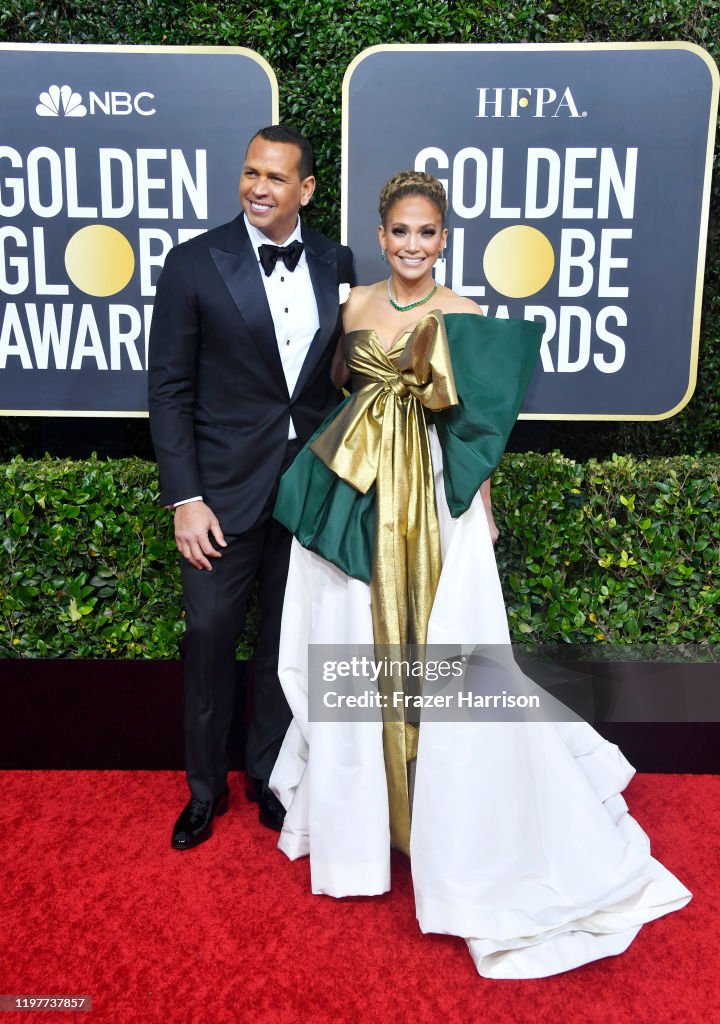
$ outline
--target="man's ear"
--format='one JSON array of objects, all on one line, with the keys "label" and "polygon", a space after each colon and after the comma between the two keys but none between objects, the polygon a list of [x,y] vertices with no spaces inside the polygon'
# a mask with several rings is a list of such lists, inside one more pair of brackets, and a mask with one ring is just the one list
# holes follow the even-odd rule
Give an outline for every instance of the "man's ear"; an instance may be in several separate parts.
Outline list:
[{"label": "man's ear", "polygon": [[316,184],[316,180],[314,176],[309,176],[303,180],[301,184],[301,197],[300,202],[303,207],[309,203],[315,190]]}]

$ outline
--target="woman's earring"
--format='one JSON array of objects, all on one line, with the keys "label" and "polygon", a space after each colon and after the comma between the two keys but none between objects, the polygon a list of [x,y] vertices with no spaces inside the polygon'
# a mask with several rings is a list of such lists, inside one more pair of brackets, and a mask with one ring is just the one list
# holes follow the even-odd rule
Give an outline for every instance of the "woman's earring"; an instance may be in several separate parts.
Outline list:
[{"label": "woman's earring", "polygon": [[380,257],[383,262],[387,262],[387,257],[386,250],[381,248],[381,255]]},{"label": "woman's earring", "polygon": [[441,286],[445,285],[447,266],[445,256],[445,246],[438,254],[434,270],[434,275],[436,283]]}]

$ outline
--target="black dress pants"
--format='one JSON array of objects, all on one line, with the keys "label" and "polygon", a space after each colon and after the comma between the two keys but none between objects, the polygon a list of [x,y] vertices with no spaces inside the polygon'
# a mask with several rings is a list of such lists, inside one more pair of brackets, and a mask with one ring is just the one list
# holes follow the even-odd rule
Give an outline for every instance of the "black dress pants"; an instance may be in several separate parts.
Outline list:
[{"label": "black dress pants", "polygon": [[[225,788],[228,760],[226,746],[235,703],[235,647],[244,627],[248,597],[257,578],[258,585],[259,621],[254,673],[253,710],[246,747],[246,772],[256,778],[268,780],[292,716],[279,683],[277,669],[280,626],[292,535],[271,516],[277,492],[277,482],[257,523],[243,534],[224,536],[228,547],[221,549],[221,557],[212,561],[212,572],[197,569],[182,559],[182,577],[185,605],[185,634],[183,641],[185,705],[185,745],[187,778],[193,798],[204,801],[214,800]],[[298,442],[289,442],[283,471],[300,448]]]}]

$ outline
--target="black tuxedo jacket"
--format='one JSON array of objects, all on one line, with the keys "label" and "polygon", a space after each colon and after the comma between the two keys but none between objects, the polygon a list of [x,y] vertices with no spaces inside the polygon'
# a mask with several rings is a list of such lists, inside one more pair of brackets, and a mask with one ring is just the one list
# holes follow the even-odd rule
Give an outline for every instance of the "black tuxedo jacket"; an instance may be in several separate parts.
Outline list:
[{"label": "black tuxedo jacket", "polygon": [[158,283],[151,328],[149,352],[149,401],[150,425],[160,474],[161,501],[168,505],[200,494],[218,517],[224,533],[241,533],[256,522],[270,495],[284,458],[291,414],[299,440],[305,443],[339,398],[330,378],[330,366],[341,330],[338,295],[340,283],[354,284],[352,252],[303,225],[302,234],[319,316],[319,329],[311,344],[292,395],[288,394],[273,323],[259,267],[242,216],[170,250]]}]

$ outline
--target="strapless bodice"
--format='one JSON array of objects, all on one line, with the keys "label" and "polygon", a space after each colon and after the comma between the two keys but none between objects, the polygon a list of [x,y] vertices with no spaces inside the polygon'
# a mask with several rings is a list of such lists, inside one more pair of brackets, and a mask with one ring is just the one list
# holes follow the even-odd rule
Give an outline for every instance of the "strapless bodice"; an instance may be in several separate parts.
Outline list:
[{"label": "strapless bodice", "polygon": [[344,352],[346,359],[351,357],[357,346],[378,348],[385,355],[390,356],[403,347],[406,340],[415,328],[409,328],[401,333],[388,349],[384,348],[376,330],[372,328],[364,328],[350,331],[345,334],[344,341]]},{"label": "strapless bodice", "polygon": [[425,407],[437,409],[445,408],[457,402],[443,316],[440,310],[431,310],[413,326],[401,332],[388,349],[384,349],[376,329],[366,328],[349,331],[344,339],[344,355],[351,377],[351,390],[355,393],[372,384],[391,389],[399,399],[414,397]]}]

